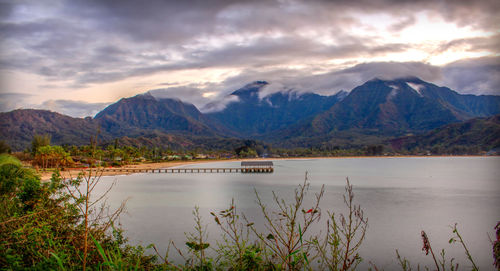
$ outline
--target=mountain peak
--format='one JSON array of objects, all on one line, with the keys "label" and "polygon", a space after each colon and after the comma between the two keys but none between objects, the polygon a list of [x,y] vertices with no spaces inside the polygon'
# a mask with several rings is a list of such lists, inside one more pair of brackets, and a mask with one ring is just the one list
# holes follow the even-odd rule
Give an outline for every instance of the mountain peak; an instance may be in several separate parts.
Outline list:
[{"label": "mountain peak", "polygon": [[156,98],[149,92],[151,91],[147,91],[147,92],[139,94],[138,94],[132,98],[140,98],[148,100],[155,100],[156,102]]},{"label": "mountain peak", "polygon": [[386,81],[378,77],[376,77],[372,78],[372,79],[365,82],[364,84],[376,82],[384,82]]},{"label": "mountain peak", "polygon": [[406,76],[408,77],[404,77],[396,79],[397,80],[408,82],[421,83],[426,83],[426,82],[415,76]]},{"label": "mountain peak", "polygon": [[230,94],[233,95],[238,96],[242,98],[247,97],[247,98],[251,96],[257,96],[258,92],[265,86],[269,84],[268,82],[264,81],[255,81],[253,82],[248,84]]},{"label": "mountain peak", "polygon": [[415,76],[406,76],[404,77],[400,77],[391,79],[387,79],[376,77],[366,82],[367,83],[381,82],[386,83],[398,83],[402,82],[421,83],[428,83]]}]

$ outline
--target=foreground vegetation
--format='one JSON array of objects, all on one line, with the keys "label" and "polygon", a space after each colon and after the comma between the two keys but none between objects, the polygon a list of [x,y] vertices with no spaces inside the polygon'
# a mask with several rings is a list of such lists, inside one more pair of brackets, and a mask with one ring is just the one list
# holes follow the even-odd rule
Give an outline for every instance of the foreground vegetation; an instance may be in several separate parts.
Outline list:
[{"label": "foreground vegetation", "polygon": [[[102,263],[102,258],[92,241],[93,239],[108,251],[118,250],[127,259],[141,261],[143,269],[153,266],[154,257],[145,255],[142,247],[132,247],[126,244],[119,229],[113,228],[113,222],[118,216],[122,209],[111,212],[104,206],[98,206],[96,202],[89,202],[89,196],[97,180],[93,177],[83,174],[72,180],[62,180],[56,172],[50,183],[41,183],[39,178],[33,170],[23,167],[19,161],[11,156],[0,155],[0,268],[9,270],[26,269],[42,270],[53,269],[63,266],[67,269],[80,269],[87,266],[98,268]],[[82,185],[87,187],[82,191]]]},{"label": "foreground vegetation", "polygon": [[[311,202],[307,174],[303,183],[297,187],[292,201],[286,201],[273,193],[275,206],[265,206],[258,193],[254,194],[265,220],[264,225],[255,225],[250,218],[239,212],[233,201],[225,210],[211,212],[213,219],[220,229],[221,235],[220,242],[216,244],[207,242],[206,226],[196,207],[193,212],[196,225],[193,232],[187,234],[185,244],[169,243],[166,255],[159,255],[156,246],[130,246],[114,223],[123,209],[125,203],[116,210],[110,210],[103,202],[104,195],[94,195],[94,189],[99,181],[100,172],[92,168],[72,179],[64,179],[56,172],[49,183],[42,183],[34,171],[21,165],[20,161],[11,156],[1,155],[0,163],[0,268],[8,270],[30,269],[35,270],[61,269],[120,270],[346,270],[355,270],[363,260],[359,250],[365,237],[368,221],[359,205],[355,205],[352,187],[348,180],[345,189],[344,200],[346,208],[345,213],[322,210],[320,203],[324,192],[324,187],[312,196],[312,204],[306,206],[306,202]],[[446,261],[444,251],[439,255],[435,254],[425,232],[421,232],[424,252],[434,259],[436,265],[428,268],[440,270],[458,270],[453,259]],[[461,244],[471,265],[478,269],[455,225],[451,241]],[[500,267],[500,223],[497,228],[496,240],[492,242],[496,269]],[[322,216],[327,216],[327,226],[322,233],[312,232],[311,228]],[[397,257],[403,270],[411,270],[416,268],[398,253]],[[183,263],[171,263],[172,253],[177,253],[184,259]],[[378,270],[376,263],[370,263],[373,269]],[[156,255],[147,252],[155,251]]]}]

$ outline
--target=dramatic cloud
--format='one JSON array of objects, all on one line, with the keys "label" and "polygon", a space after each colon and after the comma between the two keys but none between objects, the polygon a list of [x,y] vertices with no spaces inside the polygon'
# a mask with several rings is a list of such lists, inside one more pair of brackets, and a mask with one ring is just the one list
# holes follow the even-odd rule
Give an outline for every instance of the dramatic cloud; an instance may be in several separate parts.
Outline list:
[{"label": "dramatic cloud", "polygon": [[416,76],[424,80],[435,82],[441,80],[441,68],[434,66],[416,62],[409,62],[405,63],[397,62],[375,62],[369,63],[359,64],[353,67],[322,74],[315,75],[305,74],[300,71],[294,70],[275,70],[271,72],[251,70],[246,71],[237,76],[229,78],[221,84],[232,86],[231,91],[238,89],[247,83],[259,80],[264,80],[270,83],[260,94],[264,96],[274,92],[291,90],[299,92],[312,92],[327,95],[331,95],[336,93],[341,90],[348,91],[361,84],[376,77],[383,79],[392,79],[411,76]]},{"label": "dramatic cloud", "polygon": [[24,101],[31,96],[30,94],[14,93],[7,93],[9,92],[4,93],[0,92],[0,112],[10,111],[24,107],[27,104]]},{"label": "dramatic cloud", "polygon": [[153,95],[157,99],[167,98],[172,99],[178,99],[182,101],[188,101],[198,107],[202,106],[208,102],[211,101],[210,92],[206,91],[207,87],[185,86],[180,87],[174,87],[159,89],[150,90],[149,93]]},{"label": "dramatic cloud", "polygon": [[109,105],[109,103],[89,103],[80,101],[64,100],[49,100],[44,102],[40,105],[36,107],[38,107],[49,110],[54,111],[67,115],[75,117],[86,117],[88,116],[93,117],[99,112]]},{"label": "dramatic cloud", "polygon": [[396,77],[400,75],[412,75],[449,84],[464,92],[481,93],[496,93],[498,70],[490,69],[480,78],[471,74],[462,77],[468,68],[477,69],[475,65],[464,63],[475,62],[476,58],[488,59],[499,56],[500,2],[495,0],[469,1],[410,1],[374,0],[348,1],[250,0],[178,1],[158,0],[146,1],[124,0],[118,1],[82,0],[12,1],[0,3],[0,67],[0,93],[30,93],[31,99],[20,106],[29,107],[36,98],[39,105],[49,100],[84,100],[89,103],[111,102],[118,97],[128,96],[154,89],[162,88],[163,95],[184,99],[197,105],[203,105],[224,97],[229,92],[250,82],[245,79],[268,80],[273,82],[266,90],[271,92],[286,88],[327,93],[350,88],[372,77]]},{"label": "dramatic cloud", "polygon": [[443,68],[443,84],[453,89],[463,93],[476,94],[487,94],[500,95],[500,57],[495,57],[493,58],[481,58],[473,60],[463,60],[452,63]]}]

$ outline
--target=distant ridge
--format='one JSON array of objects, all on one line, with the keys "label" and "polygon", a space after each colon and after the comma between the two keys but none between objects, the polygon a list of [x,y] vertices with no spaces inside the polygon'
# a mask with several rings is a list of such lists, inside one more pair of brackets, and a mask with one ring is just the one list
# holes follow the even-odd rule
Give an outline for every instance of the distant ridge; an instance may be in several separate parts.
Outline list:
[{"label": "distant ridge", "polygon": [[312,121],[311,126],[312,131],[318,133],[329,133],[336,130],[365,129],[376,130],[382,133],[400,133],[428,131],[446,124],[458,122],[475,117],[491,116],[500,113],[500,96],[488,96],[462,95],[445,87],[439,87],[416,78],[412,77],[393,80],[387,80],[373,79],[360,86],[354,88],[346,98],[325,112],[319,115]]},{"label": "distant ridge", "polygon": [[476,118],[460,123],[449,124],[422,135],[404,137],[390,140],[391,145],[395,150],[406,149],[427,149],[434,153],[465,154],[470,152],[469,148],[476,148],[472,152],[487,151],[500,148],[500,115],[496,115],[488,118]]},{"label": "distant ridge", "polygon": [[0,113],[0,137],[16,150],[22,150],[29,145],[34,134],[51,134],[53,144],[88,144],[90,137],[98,133],[103,141],[124,138],[131,142],[138,138],[149,145],[154,144],[195,145],[206,139],[226,140],[230,138],[245,139],[257,139],[285,147],[297,147],[335,145],[355,146],[392,139],[410,134],[422,135],[438,128],[480,117],[489,117],[500,114],[500,96],[488,95],[463,95],[445,87],[440,87],[415,77],[409,77],[391,80],[372,79],[348,92],[342,91],[330,96],[286,90],[264,95],[268,82],[256,81],[232,92],[222,110],[203,114],[194,105],[175,99],[157,99],[149,93],[121,99],[102,110],[93,118],[75,118],[44,110],[26,109]]},{"label": "distant ridge", "polygon": [[[47,134],[51,135],[51,140],[53,144],[69,144],[80,145],[89,144],[91,136],[95,136],[98,129],[98,124],[90,118],[74,118],[54,112],[46,110],[24,109],[20,109],[9,112],[0,113],[0,139],[6,140],[13,150],[21,151],[29,147],[32,139],[35,134]],[[113,137],[105,131],[101,131],[101,139],[105,140],[109,140]]]}]

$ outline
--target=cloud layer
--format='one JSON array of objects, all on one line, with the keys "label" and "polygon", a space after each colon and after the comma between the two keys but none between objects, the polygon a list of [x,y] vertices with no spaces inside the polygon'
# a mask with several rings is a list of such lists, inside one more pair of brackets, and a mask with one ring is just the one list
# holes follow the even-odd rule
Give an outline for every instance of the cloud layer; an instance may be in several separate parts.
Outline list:
[{"label": "cloud layer", "polygon": [[111,103],[90,103],[82,101],[66,100],[47,100],[37,107],[57,112],[75,117],[93,117]]},{"label": "cloud layer", "polygon": [[[495,0],[473,1],[394,1],[390,0],[334,1],[259,0],[237,1],[228,0],[198,1],[67,0],[37,1],[2,1],[0,8],[0,93],[27,93],[33,96],[20,105],[42,104],[49,107],[49,100],[82,101],[99,104],[152,89],[162,89],[163,95],[190,101],[198,105],[206,104],[253,80],[267,80],[273,82],[268,91],[290,88],[327,94],[352,87],[374,77],[396,77],[400,75],[415,75],[434,82],[446,84],[466,93],[498,93],[500,33],[500,2]],[[14,102],[3,102],[2,108],[11,108]],[[20,86],[19,79],[26,82]],[[13,73],[20,74],[15,79]]]}]

